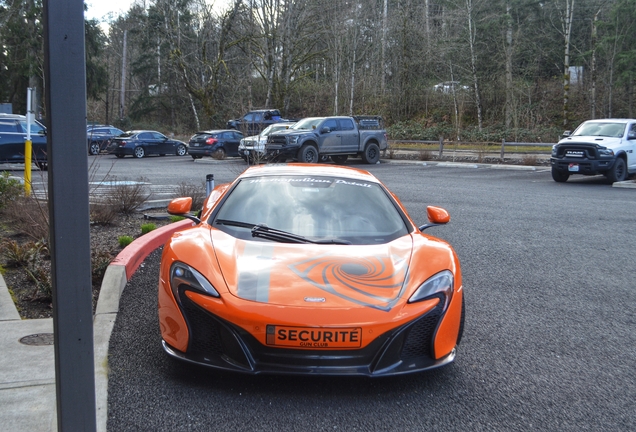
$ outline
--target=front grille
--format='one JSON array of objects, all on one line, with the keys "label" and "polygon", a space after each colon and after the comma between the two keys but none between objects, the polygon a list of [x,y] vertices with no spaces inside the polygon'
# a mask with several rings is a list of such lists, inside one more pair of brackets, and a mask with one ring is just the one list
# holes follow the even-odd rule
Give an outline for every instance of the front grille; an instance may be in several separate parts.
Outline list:
[{"label": "front grille", "polygon": [[573,143],[571,144],[562,144],[557,146],[557,158],[587,159],[598,159],[597,148],[595,145],[587,144],[581,144]]},{"label": "front grille", "polygon": [[270,135],[268,138],[267,144],[270,145],[285,146],[286,144],[286,136],[280,135]]},{"label": "front grille", "polygon": [[433,337],[441,316],[443,301],[442,299],[437,306],[409,328],[402,351],[402,359],[406,361],[420,357],[428,357],[433,358]]}]

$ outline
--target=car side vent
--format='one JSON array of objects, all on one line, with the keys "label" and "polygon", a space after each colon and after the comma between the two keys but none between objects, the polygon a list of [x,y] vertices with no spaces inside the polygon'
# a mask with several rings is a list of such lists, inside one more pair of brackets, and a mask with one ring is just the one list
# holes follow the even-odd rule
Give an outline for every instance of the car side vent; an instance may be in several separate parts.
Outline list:
[{"label": "car side vent", "polygon": [[402,352],[402,360],[407,360],[420,357],[433,357],[433,337],[441,316],[442,306],[443,302],[439,302],[437,306],[423,317],[418,320],[408,331]]}]

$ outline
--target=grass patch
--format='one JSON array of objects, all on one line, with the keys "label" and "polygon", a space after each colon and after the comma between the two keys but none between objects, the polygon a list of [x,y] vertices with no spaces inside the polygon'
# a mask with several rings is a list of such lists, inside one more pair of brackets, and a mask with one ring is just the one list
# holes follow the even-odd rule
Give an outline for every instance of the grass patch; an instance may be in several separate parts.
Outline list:
[{"label": "grass patch", "polygon": [[141,231],[142,235],[146,234],[156,229],[157,228],[155,224],[153,223],[147,223],[142,225],[141,226]]},{"label": "grass patch", "polygon": [[126,235],[118,237],[118,242],[120,247],[122,247],[122,248],[127,246],[134,241],[133,237]]}]

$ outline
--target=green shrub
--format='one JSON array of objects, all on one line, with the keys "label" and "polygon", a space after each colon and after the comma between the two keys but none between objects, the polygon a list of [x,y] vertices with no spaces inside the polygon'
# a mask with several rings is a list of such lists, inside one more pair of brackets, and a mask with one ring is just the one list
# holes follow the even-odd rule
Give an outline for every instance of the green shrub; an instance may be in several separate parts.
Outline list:
[{"label": "green shrub", "polygon": [[153,223],[148,223],[141,225],[141,231],[142,235],[145,234],[146,234],[156,229],[157,228],[155,224]]},{"label": "green shrub", "polygon": [[133,237],[126,235],[122,236],[121,235],[118,239],[118,242],[120,246],[121,247],[125,247],[129,245],[129,244],[133,242]]},{"label": "green shrub", "polygon": [[0,209],[4,208],[10,201],[14,201],[19,197],[23,195],[24,190],[24,186],[18,180],[14,178],[10,178],[9,172],[5,171],[0,174]]},{"label": "green shrub", "polygon": [[171,215],[170,214],[169,219],[172,223],[180,221],[185,219],[185,217],[176,215]]}]

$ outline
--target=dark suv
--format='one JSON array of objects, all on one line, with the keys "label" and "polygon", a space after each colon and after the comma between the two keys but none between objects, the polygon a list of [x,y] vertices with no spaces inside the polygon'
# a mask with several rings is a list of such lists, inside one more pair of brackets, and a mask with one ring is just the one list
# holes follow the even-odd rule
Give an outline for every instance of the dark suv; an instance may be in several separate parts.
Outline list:
[{"label": "dark suv", "polygon": [[[8,114],[0,114],[0,163],[24,163],[25,142],[27,137],[26,121],[26,117],[22,115]],[[46,129],[41,123],[34,121],[31,125],[32,157],[32,161],[42,170],[46,170],[48,165],[47,158],[47,146]]]}]

